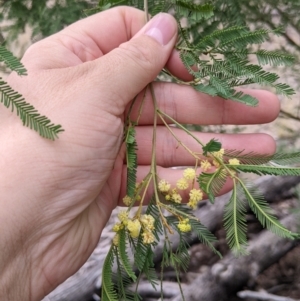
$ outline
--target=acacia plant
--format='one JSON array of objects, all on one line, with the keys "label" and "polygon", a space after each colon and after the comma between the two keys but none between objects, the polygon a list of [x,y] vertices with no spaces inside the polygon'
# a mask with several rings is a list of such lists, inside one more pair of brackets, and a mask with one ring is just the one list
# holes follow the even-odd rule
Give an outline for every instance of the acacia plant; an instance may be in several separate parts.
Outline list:
[{"label": "acacia plant", "polygon": [[[136,98],[132,100],[131,106],[126,119],[124,131],[124,143],[126,147],[127,179],[127,192],[122,201],[128,207],[118,214],[119,222],[112,227],[116,233],[103,266],[102,281],[102,301],[140,300],[137,290],[131,291],[128,285],[135,282],[137,287],[143,274],[155,288],[158,282],[153,260],[155,248],[162,236],[164,241],[161,266],[162,276],[165,267],[172,266],[176,273],[179,284],[179,272],[187,270],[189,261],[188,247],[186,239],[190,232],[194,231],[200,240],[221,256],[214,246],[217,238],[194,216],[193,211],[206,195],[212,204],[229,177],[232,181],[233,187],[230,198],[224,212],[224,225],[229,246],[236,255],[247,255],[247,240],[246,209],[248,205],[263,226],[276,234],[286,238],[294,239],[300,237],[281,224],[272,213],[271,209],[260,193],[251,183],[239,177],[243,173],[254,173],[260,175],[300,175],[300,168],[289,166],[300,162],[300,152],[292,153],[277,153],[270,155],[234,150],[224,149],[219,141],[213,139],[206,144],[198,139],[190,130],[167,114],[158,105],[153,87],[150,83],[144,93],[150,93],[155,111],[153,122],[153,141],[151,166],[148,173],[140,183],[136,183],[138,145],[135,136],[135,128],[139,123],[139,119],[133,120],[131,116],[132,109],[137,105]],[[200,92],[232,100],[250,106],[257,106],[258,100],[252,96],[236,90],[236,87],[253,84],[271,87],[279,94],[289,97],[294,94],[293,89],[286,84],[278,82],[279,76],[262,68],[266,65],[277,66],[294,64],[293,56],[277,50],[269,51],[258,47],[272,35],[281,35],[282,27],[263,28],[251,30],[242,22],[236,22],[243,18],[226,18],[226,11],[232,17],[234,12],[233,0],[224,3],[217,0],[208,3],[183,0],[99,0],[99,11],[118,5],[130,5],[145,10],[145,19],[160,12],[172,12],[178,23],[179,38],[176,48],[184,65],[193,78],[190,82],[181,81],[166,69],[162,70],[162,78],[183,85],[188,85]],[[158,118],[162,121],[167,129],[177,142],[194,160],[194,165],[185,168],[175,187],[158,176],[156,161],[156,130]],[[2,79],[0,85],[1,103],[17,112],[24,125],[36,130],[42,137],[53,139],[63,130],[60,125],[53,125],[47,117],[42,116]],[[23,77],[27,69],[4,47],[0,45],[0,61]],[[198,149],[191,149],[177,137],[173,127],[168,126],[170,122],[192,137],[199,145]],[[175,232],[180,236],[180,243],[175,251],[172,245],[172,236]],[[147,201],[148,187],[153,187],[153,196]],[[183,200],[183,191],[188,192],[189,199]],[[143,104],[138,107],[140,117],[143,113]],[[129,247],[133,255],[133,263],[129,257]]]},{"label": "acacia plant", "polygon": [[[63,131],[61,125],[56,125],[52,123],[46,116],[41,116],[35,108],[27,102],[25,100],[19,93],[11,88],[6,81],[4,81],[0,76],[0,101],[5,107],[15,111],[22,121],[23,125],[28,127],[34,130],[39,133],[42,137],[53,140],[58,137],[58,134]],[[0,61],[8,68],[12,71],[16,72],[20,76],[27,76],[26,70],[22,63],[9,51],[2,45],[0,45]]]},{"label": "acacia plant", "polygon": [[[277,220],[268,204],[258,190],[249,182],[239,177],[243,173],[252,173],[260,175],[300,175],[300,168],[289,166],[300,162],[300,152],[292,153],[277,153],[270,155],[234,150],[224,149],[219,141],[213,139],[206,144],[201,141],[186,127],[164,112],[158,105],[153,87],[151,83],[146,87],[144,94],[150,93],[155,111],[153,122],[153,138],[151,166],[148,173],[140,183],[136,183],[137,159],[137,142],[135,136],[135,128],[140,121],[131,118],[132,108],[138,104],[134,98],[126,119],[124,131],[124,143],[126,147],[127,173],[127,192],[122,201],[128,207],[117,215],[119,220],[113,227],[115,236],[103,266],[102,281],[102,301],[141,300],[136,290],[143,274],[155,288],[159,281],[154,269],[154,252],[159,240],[164,237],[161,266],[162,276],[165,267],[171,266],[175,270],[179,284],[179,272],[187,270],[189,261],[187,237],[192,230],[196,233],[200,241],[209,246],[213,251],[221,256],[214,246],[216,238],[195,216],[193,212],[206,194],[212,204],[229,177],[234,185],[224,212],[224,225],[228,244],[235,255],[247,255],[247,240],[246,209],[248,205],[263,226],[278,235],[290,239],[299,238],[298,234],[290,231]],[[273,88],[276,93],[289,97],[294,94],[293,88],[284,83],[278,82],[279,76],[262,68],[266,65],[276,66],[291,65],[294,61],[293,56],[277,50],[269,51],[257,47],[273,35],[279,35],[283,32],[281,27],[251,30],[244,24],[233,24],[215,17],[213,2],[206,3],[183,0],[118,0],[100,0],[99,11],[118,5],[130,5],[145,10],[145,19],[160,12],[171,12],[177,20],[179,37],[176,48],[185,67],[194,79],[185,83],[165,69],[162,70],[163,78],[182,85],[188,85],[203,93],[228,99],[250,106],[256,106],[259,100],[234,88],[256,83]],[[156,129],[159,118],[177,142],[194,160],[194,165],[186,167],[182,172],[182,176],[174,187],[158,175],[156,161]],[[170,122],[192,137],[199,145],[198,149],[191,149],[177,137],[173,127],[168,126]],[[180,242],[175,251],[172,245],[172,236],[175,232],[180,236]],[[154,191],[150,201],[146,197],[150,186]],[[183,200],[183,191],[188,192],[189,199]],[[133,292],[128,286],[136,282],[136,288]],[[139,104],[139,116],[143,113],[143,104]],[[129,256],[129,248],[134,256],[132,261]]]}]

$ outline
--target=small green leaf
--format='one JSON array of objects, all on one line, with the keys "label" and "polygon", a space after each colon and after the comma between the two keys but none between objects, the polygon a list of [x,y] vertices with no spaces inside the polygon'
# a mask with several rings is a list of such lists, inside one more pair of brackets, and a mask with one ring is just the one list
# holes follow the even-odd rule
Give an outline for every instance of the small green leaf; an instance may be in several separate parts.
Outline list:
[{"label": "small green leaf", "polygon": [[130,278],[134,281],[137,279],[135,274],[133,270],[132,269],[131,264],[129,258],[127,254],[126,245],[126,232],[124,228],[120,231],[119,232],[119,239],[118,248],[123,267],[124,267],[124,269]]},{"label": "small green leaf", "polygon": [[220,142],[215,139],[211,139],[206,145],[202,147],[203,151],[203,153],[206,157],[208,152],[217,152],[221,149],[222,145]]}]

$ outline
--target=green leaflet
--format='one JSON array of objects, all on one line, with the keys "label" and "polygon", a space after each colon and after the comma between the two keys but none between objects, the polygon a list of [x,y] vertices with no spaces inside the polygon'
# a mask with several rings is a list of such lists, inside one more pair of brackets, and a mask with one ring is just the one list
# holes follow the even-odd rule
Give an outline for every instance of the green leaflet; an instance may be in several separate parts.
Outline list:
[{"label": "green leaflet", "polygon": [[293,153],[276,153],[272,156],[271,163],[279,164],[282,165],[299,164],[300,162],[300,152],[295,152]]},{"label": "green leaflet", "polygon": [[216,249],[213,245],[213,243],[217,242],[217,238],[203,225],[198,220],[190,219],[190,223],[192,227],[192,229],[197,235],[200,241],[209,247],[210,247],[211,250],[221,258],[222,256]]},{"label": "green leaflet", "polygon": [[246,233],[247,229],[246,220],[246,211],[245,200],[241,196],[241,190],[239,186],[237,187],[236,181],[234,181],[234,185],[231,196],[229,201],[225,207],[224,218],[224,227],[226,231],[226,236],[227,242],[230,248],[236,256],[242,255],[246,255],[249,253],[246,248],[247,248],[247,240]]},{"label": "green leaflet", "polygon": [[256,52],[255,53],[256,56],[260,65],[267,65],[267,64],[275,66],[280,66],[284,65],[288,66],[295,62],[295,57],[291,55],[284,53],[281,52],[277,50],[273,51],[270,51],[261,49]]},{"label": "green leaflet", "polygon": [[124,265],[121,262],[120,253],[115,247],[114,252],[114,253],[117,265],[117,272],[113,274],[113,278],[116,282],[115,286],[117,291],[118,299],[119,300],[125,300],[132,301],[137,299],[137,301],[140,297],[139,295],[132,291],[131,291],[129,287],[132,283],[132,278],[130,278],[125,269]]},{"label": "green leaflet", "polygon": [[125,136],[126,151],[127,173],[127,195],[132,198],[133,198],[135,191],[136,185],[136,181],[137,155],[136,153],[137,149],[137,145],[135,137],[135,130],[134,125],[130,125],[127,130],[126,137]]},{"label": "green leaflet", "polygon": [[261,154],[253,152],[246,153],[244,150],[225,150],[224,157],[229,158],[227,159],[236,158],[243,164],[257,165],[264,164],[265,164],[272,160],[276,154],[274,155],[265,154]]},{"label": "green leaflet", "polygon": [[241,186],[243,190],[245,196],[248,201],[250,207],[262,225],[264,227],[268,229],[277,235],[283,237],[291,239],[299,238],[299,234],[292,232],[284,227],[271,213],[271,209],[268,204],[264,199],[262,195],[253,187],[249,186],[247,187],[244,183],[240,181]]},{"label": "green leaflet", "polygon": [[119,234],[119,238],[118,249],[121,261],[124,269],[129,277],[134,281],[137,279],[135,274],[132,268],[132,265],[128,257],[126,248],[127,244],[126,241],[127,237],[126,232],[124,227],[123,229],[118,232]]},{"label": "green leaflet", "polygon": [[158,279],[154,268],[153,255],[154,254],[151,245],[146,245],[143,243],[141,235],[140,235],[137,241],[137,244],[135,249],[134,258],[134,263],[137,267],[140,272],[145,274],[145,275],[150,283],[153,287],[154,288],[156,287],[158,283]]},{"label": "green leaflet", "polygon": [[211,139],[206,145],[202,147],[203,153],[203,155],[208,156],[206,155],[210,152],[216,152],[220,150],[222,146],[220,142],[219,142],[215,139]]},{"label": "green leaflet", "polygon": [[27,71],[22,63],[9,51],[3,46],[0,45],[0,62],[2,62],[11,70],[17,72],[18,75],[27,75]]},{"label": "green leaflet", "polygon": [[207,194],[211,203],[214,203],[215,197],[220,191],[224,185],[226,181],[227,177],[227,171],[222,168],[218,168],[214,173],[201,173],[197,180],[201,189]]},{"label": "green leaflet", "polygon": [[15,91],[4,81],[0,77],[0,102],[3,103],[5,107],[10,108],[12,112],[15,110],[22,121],[24,126],[28,127],[34,130],[39,133],[39,135],[45,138],[53,140],[58,137],[59,133],[64,131],[60,125],[55,125],[45,116],[40,115],[36,109],[33,106],[26,102],[22,95]]},{"label": "green leaflet", "polygon": [[102,270],[102,293],[101,300],[104,301],[119,301],[117,294],[114,288],[114,285],[112,281],[112,269],[114,261],[114,256],[113,247],[112,245],[105,259]]},{"label": "green leaflet", "polygon": [[230,167],[239,171],[246,172],[254,173],[260,175],[267,175],[286,176],[290,175],[293,176],[299,176],[300,174],[300,168],[287,167],[279,166],[278,167],[272,166],[249,165],[247,165],[241,164],[243,165],[227,165]]},{"label": "green leaflet", "polygon": [[214,7],[212,4],[208,3],[201,5],[203,4],[196,4],[191,1],[187,0],[176,0],[174,2],[176,10],[176,14],[177,18],[188,17],[189,17],[190,20],[197,21],[204,19],[208,19],[213,16],[213,11]]},{"label": "green leaflet", "polygon": [[155,199],[156,198],[152,197],[145,213],[146,214],[148,214],[154,217],[155,220],[154,225],[155,229],[154,233],[153,233],[157,241],[159,241],[159,234],[163,234],[163,227],[160,219],[159,212],[159,211],[156,204],[155,203]]}]

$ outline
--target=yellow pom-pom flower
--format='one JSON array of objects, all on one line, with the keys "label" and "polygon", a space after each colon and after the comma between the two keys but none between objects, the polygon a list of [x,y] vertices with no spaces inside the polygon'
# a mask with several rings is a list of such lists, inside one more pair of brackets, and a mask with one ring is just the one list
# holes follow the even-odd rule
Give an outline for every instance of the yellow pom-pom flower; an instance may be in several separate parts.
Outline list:
[{"label": "yellow pom-pom flower", "polygon": [[112,230],[115,232],[117,232],[124,228],[124,225],[120,223],[116,223],[113,227]]},{"label": "yellow pom-pom flower", "polygon": [[203,172],[204,172],[208,171],[211,167],[211,163],[207,160],[205,160],[201,162],[201,168]]},{"label": "yellow pom-pom flower", "polygon": [[221,160],[223,159],[224,152],[225,152],[223,148],[220,149],[220,150],[216,152],[212,152],[212,155],[217,158]]},{"label": "yellow pom-pom flower", "polygon": [[169,191],[171,187],[170,183],[163,179],[159,181],[158,185],[158,189],[162,192],[167,192]]},{"label": "yellow pom-pom flower", "polygon": [[181,220],[178,224],[178,226],[177,226],[180,231],[183,232],[187,232],[191,231],[191,226],[189,222],[189,219],[183,219],[185,220]]},{"label": "yellow pom-pom flower", "polygon": [[155,237],[152,232],[148,231],[144,231],[142,234],[143,239],[143,243],[146,244],[151,244],[155,242]]},{"label": "yellow pom-pom flower", "polygon": [[118,215],[119,220],[125,225],[127,224],[128,220],[128,212],[125,210],[123,210],[119,212]]},{"label": "yellow pom-pom flower", "polygon": [[197,208],[197,203],[199,202],[190,200],[189,201],[187,204],[187,206],[188,206],[194,210]]},{"label": "yellow pom-pom flower", "polygon": [[166,200],[169,201],[171,200],[171,197],[168,193],[165,197]]},{"label": "yellow pom-pom flower", "polygon": [[132,203],[132,199],[127,195],[123,198],[123,203],[127,206],[128,206]]},{"label": "yellow pom-pom flower", "polygon": [[195,179],[196,175],[195,169],[191,168],[186,168],[188,169],[185,169],[183,173],[183,177],[187,180],[191,180]]},{"label": "yellow pom-pom flower", "polygon": [[155,220],[153,216],[146,214],[145,214],[141,216],[140,221],[143,227],[149,229],[147,230],[153,231],[154,229],[154,224]]},{"label": "yellow pom-pom flower", "polygon": [[183,190],[187,189],[189,185],[186,179],[184,178],[182,178],[178,180],[176,184],[177,188],[181,190]]},{"label": "yellow pom-pom flower", "polygon": [[119,234],[118,233],[114,236],[113,240],[113,244],[116,246],[118,246],[119,240]]},{"label": "yellow pom-pom flower", "polygon": [[190,200],[197,202],[202,200],[203,198],[203,192],[199,189],[194,189],[196,188],[192,189],[189,193]]},{"label": "yellow pom-pom flower", "polygon": [[239,165],[240,163],[240,161],[238,159],[234,158],[233,159],[229,159],[229,164],[232,165]]},{"label": "yellow pom-pom flower", "polygon": [[214,166],[218,168],[220,165],[220,163],[216,160],[214,158],[213,162],[212,162]]},{"label": "yellow pom-pom flower", "polygon": [[180,194],[176,193],[173,193],[171,197],[172,198],[172,202],[173,201],[176,203],[181,203],[182,202],[182,198]]},{"label": "yellow pom-pom flower", "polygon": [[128,220],[127,227],[127,228],[129,232],[131,237],[133,238],[137,238],[139,235],[141,229],[141,225],[140,221],[136,219],[137,220]]}]

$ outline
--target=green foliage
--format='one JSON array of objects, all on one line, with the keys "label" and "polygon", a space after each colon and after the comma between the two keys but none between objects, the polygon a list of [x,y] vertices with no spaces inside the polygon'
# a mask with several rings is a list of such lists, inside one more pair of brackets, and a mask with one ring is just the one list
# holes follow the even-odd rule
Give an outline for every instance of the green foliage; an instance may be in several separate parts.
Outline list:
[{"label": "green foliage", "polygon": [[203,155],[207,156],[208,152],[216,152],[220,150],[221,148],[221,143],[218,141],[214,139],[213,139],[209,141],[206,145],[202,147],[203,153]]},{"label": "green foliage", "polygon": [[127,195],[131,198],[133,197],[135,192],[136,186],[136,176],[137,160],[137,156],[136,152],[137,148],[137,145],[135,137],[135,129],[133,125],[130,125],[128,129],[127,134],[125,138],[126,147],[126,151],[127,173]]},{"label": "green foliage", "polygon": [[3,46],[0,46],[0,62],[2,62],[12,71],[18,72],[16,73],[19,75],[27,75],[27,72],[25,68],[21,62],[9,51]]},{"label": "green foliage", "polygon": [[263,227],[265,227],[273,232],[277,235],[287,238],[293,239],[299,237],[299,234],[291,232],[287,229],[272,215],[271,210],[268,204],[264,199],[262,195],[253,187],[248,187],[242,183],[242,188],[247,199],[250,207],[252,211],[253,211]]},{"label": "green foliage", "polygon": [[114,288],[114,285],[112,281],[112,269],[114,261],[113,246],[112,246],[109,251],[104,262],[102,270],[102,300],[117,301],[119,301],[117,294]]},{"label": "green foliage", "polygon": [[57,32],[70,24],[85,16],[84,11],[95,6],[92,1],[80,0],[54,0],[50,5],[48,0],[14,0],[4,1],[2,0],[2,10],[0,13],[0,19],[2,20],[11,21],[1,27],[1,32],[5,34],[7,43],[11,42],[18,39],[19,35],[24,32],[27,26],[33,29],[31,39],[45,37]]},{"label": "green foliage", "polygon": [[204,173],[206,172],[201,173],[197,180],[201,189],[207,194],[212,204],[215,200],[215,196],[219,194],[227,179],[228,174],[226,170],[222,168],[216,170],[216,172],[212,173]]},{"label": "green foliage", "polygon": [[127,234],[125,231],[125,229],[122,229],[119,233],[119,238],[118,249],[122,265],[128,276],[134,281],[137,279],[133,270],[132,269],[130,261],[126,250],[127,240]]},{"label": "green foliage", "polygon": [[236,183],[234,181],[234,187],[229,201],[225,208],[224,217],[224,227],[226,231],[226,236],[229,247],[233,251],[235,255],[246,255],[250,252],[247,251],[247,240],[246,233],[247,229],[246,220],[246,208],[244,199],[240,197],[241,195],[240,191],[240,186],[237,187]]},{"label": "green foliage", "polygon": [[[10,108],[12,112],[14,109],[22,121],[23,125],[32,129],[39,133],[39,135],[45,138],[53,140],[58,137],[58,134],[63,131],[61,125],[55,125],[45,116],[40,115],[36,109],[31,105],[25,101],[21,94],[20,94],[14,90],[0,77],[0,101],[6,108]],[[7,67],[16,72],[20,75],[26,75],[26,70],[22,63],[15,57],[13,55],[10,51],[6,50],[4,46],[0,46],[0,62],[3,62]]]}]

